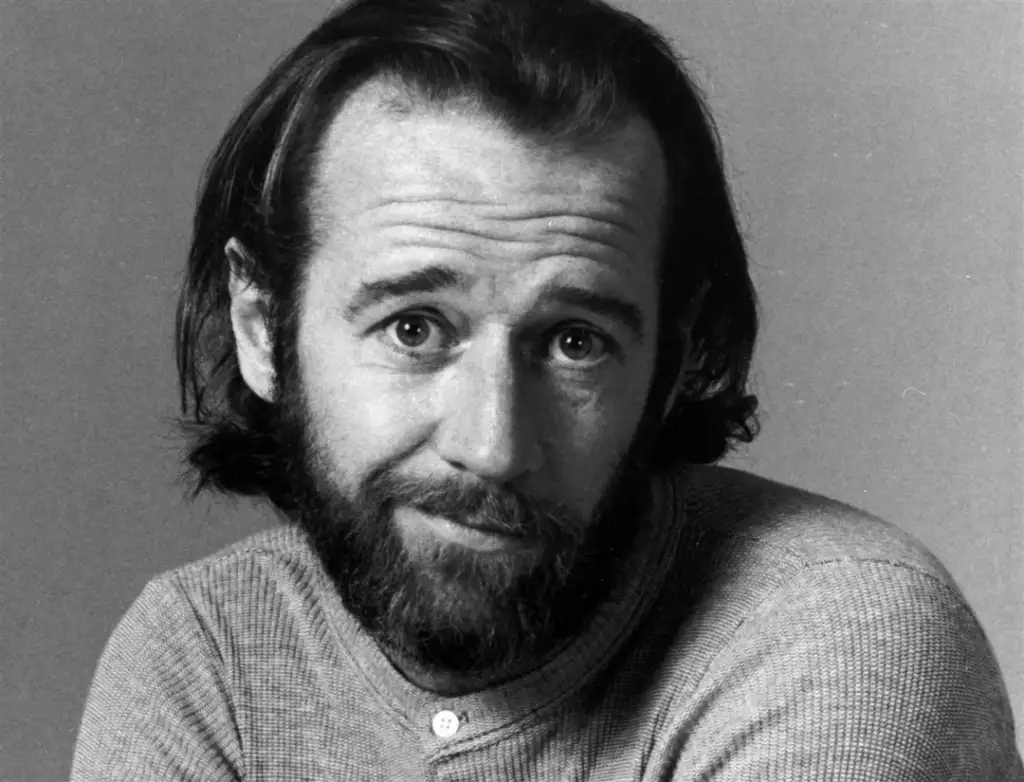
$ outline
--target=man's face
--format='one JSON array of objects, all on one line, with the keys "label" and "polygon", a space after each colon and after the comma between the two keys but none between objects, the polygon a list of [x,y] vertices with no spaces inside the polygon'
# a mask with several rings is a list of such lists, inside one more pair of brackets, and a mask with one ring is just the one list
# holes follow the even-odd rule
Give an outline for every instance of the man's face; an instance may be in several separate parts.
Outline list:
[{"label": "man's face", "polygon": [[643,505],[628,458],[651,384],[655,363],[659,238],[665,186],[661,153],[650,126],[637,119],[585,148],[552,148],[514,136],[472,108],[412,108],[401,114],[380,104],[394,89],[372,82],[349,99],[326,134],[311,203],[316,244],[303,282],[294,366],[281,368],[282,403],[301,442],[297,481],[304,487],[301,515],[350,608],[392,649],[426,664],[473,670],[512,664],[554,642],[608,586],[608,569],[640,520],[619,507],[624,499]]}]

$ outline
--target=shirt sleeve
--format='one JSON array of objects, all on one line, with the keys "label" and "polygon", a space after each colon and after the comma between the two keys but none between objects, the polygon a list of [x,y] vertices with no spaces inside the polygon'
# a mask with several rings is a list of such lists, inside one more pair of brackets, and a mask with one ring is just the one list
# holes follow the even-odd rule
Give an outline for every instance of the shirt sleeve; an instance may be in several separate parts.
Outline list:
[{"label": "shirt sleeve", "polygon": [[740,629],[725,652],[715,660],[701,684],[697,709],[687,709],[668,737],[673,780],[728,782],[830,780],[845,782],[1021,782],[1024,778],[1007,695],[990,644],[959,591],[929,574],[896,563],[847,560],[812,565],[764,604]]},{"label": "shirt sleeve", "polygon": [[71,774],[71,782],[117,782],[124,781],[225,782],[243,779],[240,744],[219,654],[182,591],[168,580],[151,581],[117,626],[102,654],[87,701],[77,740]]}]

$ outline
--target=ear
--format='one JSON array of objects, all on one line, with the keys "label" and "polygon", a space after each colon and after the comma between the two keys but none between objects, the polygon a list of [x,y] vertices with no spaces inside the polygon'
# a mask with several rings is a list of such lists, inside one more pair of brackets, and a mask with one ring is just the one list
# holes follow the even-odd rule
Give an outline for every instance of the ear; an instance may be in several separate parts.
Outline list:
[{"label": "ear", "polygon": [[699,363],[695,354],[692,336],[692,328],[699,314],[706,294],[710,285],[706,280],[690,302],[683,313],[677,326],[679,330],[679,348],[682,355],[677,376],[674,383],[667,396],[663,409],[662,417],[663,421],[667,419],[685,385],[687,375],[699,369]]},{"label": "ear", "polygon": [[665,398],[662,414],[662,421],[667,420],[685,384],[686,377],[695,365],[692,356],[692,343],[690,337],[690,331],[688,327],[680,325],[679,346],[683,355],[673,384]]},{"label": "ear", "polygon": [[231,301],[230,314],[240,372],[245,382],[253,392],[266,401],[271,402],[274,398],[276,385],[273,358],[273,345],[269,321],[270,303],[269,296],[255,285],[246,271],[248,265],[245,261],[247,252],[242,244],[234,237],[227,242],[224,250],[230,266],[229,290]]}]

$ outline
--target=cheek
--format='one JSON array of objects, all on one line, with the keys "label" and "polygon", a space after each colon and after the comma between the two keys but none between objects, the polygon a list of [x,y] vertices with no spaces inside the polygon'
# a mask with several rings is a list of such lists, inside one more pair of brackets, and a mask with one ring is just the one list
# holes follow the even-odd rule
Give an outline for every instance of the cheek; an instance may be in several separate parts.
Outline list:
[{"label": "cheek", "polygon": [[299,353],[302,364],[305,392],[321,446],[327,449],[337,466],[352,465],[374,466],[413,447],[421,440],[428,423],[420,412],[429,408],[418,390],[396,382],[394,377],[371,371],[360,364],[360,357],[349,339],[312,323],[299,340]]},{"label": "cheek", "polygon": [[646,385],[627,381],[584,399],[563,399],[551,409],[555,413],[547,422],[546,450],[553,475],[557,477],[561,500],[585,515],[590,515],[634,439],[646,397]]}]

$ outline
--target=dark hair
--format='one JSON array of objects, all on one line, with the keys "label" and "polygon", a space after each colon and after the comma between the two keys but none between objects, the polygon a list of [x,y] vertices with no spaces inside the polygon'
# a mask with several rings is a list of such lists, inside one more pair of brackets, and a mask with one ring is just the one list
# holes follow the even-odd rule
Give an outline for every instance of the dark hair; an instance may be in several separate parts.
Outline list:
[{"label": "dark hair", "polygon": [[[346,97],[373,76],[394,75],[430,102],[467,96],[513,131],[550,141],[575,140],[599,134],[632,115],[641,114],[655,129],[667,161],[670,199],[660,272],[661,313],[658,367],[648,403],[653,465],[716,462],[738,441],[750,442],[757,433],[756,398],[745,391],[757,328],[756,302],[744,248],[724,174],[716,129],[699,93],[663,38],[644,22],[597,0],[354,0],[332,14],[274,67],[234,119],[208,164],[201,187],[185,281],[177,311],[177,354],[184,423],[192,438],[188,458],[197,486],[266,497],[282,507],[291,503],[283,453],[276,431],[280,412],[249,390],[239,373],[230,321],[228,239],[235,236],[248,250],[246,274],[271,297],[270,320],[276,336],[294,333],[298,284],[311,244],[307,201],[322,134]],[[692,364],[667,415],[661,417],[684,360],[678,324],[689,325]]]}]

